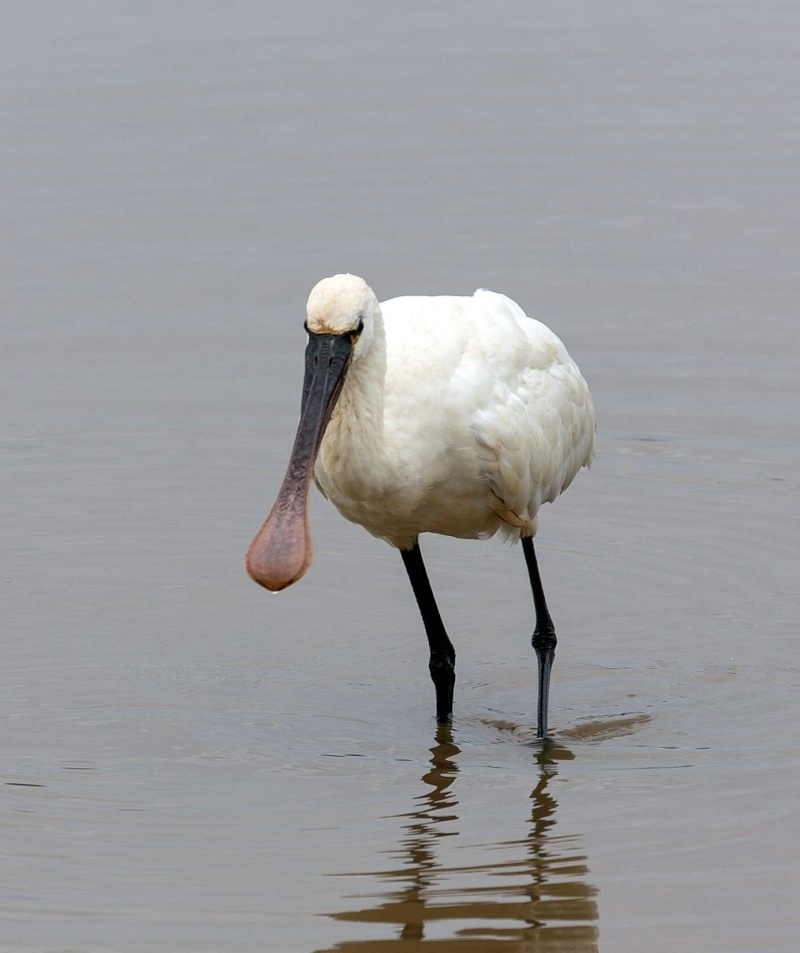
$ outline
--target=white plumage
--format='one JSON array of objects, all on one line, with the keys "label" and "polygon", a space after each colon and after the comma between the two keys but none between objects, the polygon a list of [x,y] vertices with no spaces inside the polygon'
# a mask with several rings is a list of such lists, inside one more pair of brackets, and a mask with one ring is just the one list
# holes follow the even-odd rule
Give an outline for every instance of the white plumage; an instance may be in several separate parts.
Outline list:
[{"label": "white plumage", "polygon": [[418,535],[428,532],[464,538],[490,537],[498,531],[508,539],[522,538],[536,607],[537,625],[533,640],[539,660],[539,735],[546,734],[548,680],[556,642],[540,582],[532,542],[541,503],[554,501],[594,455],[595,411],[587,384],[557,335],[502,294],[480,289],[473,296],[399,297],[380,303],[364,280],[351,275],[337,275],[319,282],[309,296],[306,325],[309,333],[301,419],[286,477],[271,512],[248,550],[247,570],[256,581],[273,591],[284,588],[303,576],[312,559],[307,494],[311,476],[342,515],[401,550],[423,617],[431,649],[431,670],[437,690],[437,712],[440,722],[450,718],[455,655],[436,608],[418,548]]},{"label": "white plumage", "polygon": [[[365,283],[356,310],[366,315],[364,340],[356,345],[339,401],[323,438],[315,470],[317,484],[342,515],[399,548],[407,548],[420,533],[431,532],[463,538],[489,537],[499,530],[506,536],[534,535],[539,505],[557,498],[594,454],[595,414],[588,386],[561,341],[543,324],[526,316],[517,304],[502,294],[479,289],[472,297],[398,297],[379,304]],[[338,276],[321,282],[311,294],[309,319],[330,311],[332,297],[357,278]],[[367,321],[373,324],[372,336],[366,337]]]}]

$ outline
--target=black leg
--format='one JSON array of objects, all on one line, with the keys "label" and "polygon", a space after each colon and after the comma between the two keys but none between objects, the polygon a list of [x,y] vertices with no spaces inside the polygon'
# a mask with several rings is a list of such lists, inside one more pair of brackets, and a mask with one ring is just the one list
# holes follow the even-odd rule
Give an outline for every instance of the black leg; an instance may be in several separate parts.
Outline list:
[{"label": "black leg", "polygon": [[538,664],[537,738],[546,738],[548,713],[550,676],[555,654],[557,640],[554,626],[547,607],[540,576],[532,538],[528,537],[521,539],[533,595],[536,617],[535,629],[532,638],[532,644],[536,652]]},{"label": "black leg", "polygon": [[452,718],[453,694],[455,680],[455,650],[446,633],[429,581],[422,557],[418,542],[416,542],[411,550],[401,550],[401,555],[419,607],[430,648],[429,670],[436,689],[436,715],[439,723],[446,723]]}]

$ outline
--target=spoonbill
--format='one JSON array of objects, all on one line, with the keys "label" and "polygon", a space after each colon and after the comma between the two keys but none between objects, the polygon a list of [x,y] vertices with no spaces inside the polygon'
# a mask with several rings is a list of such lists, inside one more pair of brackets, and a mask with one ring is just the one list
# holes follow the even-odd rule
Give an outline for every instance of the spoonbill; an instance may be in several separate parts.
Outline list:
[{"label": "spoonbill", "polygon": [[482,289],[470,296],[402,296],[379,303],[372,289],[359,277],[343,274],[323,279],[310,291],[305,328],[308,333],[300,420],[287,471],[273,507],[249,547],[244,564],[253,581],[276,592],[301,579],[313,559],[308,502],[311,478],[341,514],[400,551],[422,618],[430,649],[429,668],[436,692],[436,715],[439,723],[451,720],[455,679],[455,651],[440,616],[420,550],[419,534],[433,533],[462,538],[486,538],[498,533],[512,541],[520,538],[533,596],[536,623],[532,638],[538,665],[537,737],[546,737],[550,677],[557,639],[544,594],[533,543],[540,504],[553,501],[593,459],[596,423],[593,402],[586,382],[558,336],[505,295]]}]

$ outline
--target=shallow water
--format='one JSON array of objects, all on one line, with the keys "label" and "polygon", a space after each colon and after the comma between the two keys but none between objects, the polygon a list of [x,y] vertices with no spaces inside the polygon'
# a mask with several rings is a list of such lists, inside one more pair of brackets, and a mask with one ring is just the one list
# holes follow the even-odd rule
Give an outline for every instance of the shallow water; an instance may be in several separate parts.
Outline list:
[{"label": "shallow water", "polygon": [[[789,4],[553,5],[324,5],[86,3],[18,5],[0,32],[4,97],[2,309],[2,578],[0,948],[17,951],[439,950],[794,951],[797,945],[798,843],[798,395],[798,10]],[[454,726],[436,731],[423,631],[398,556],[314,500],[315,565],[300,585],[272,598],[245,579],[241,558],[279,483],[295,425],[302,368],[304,299],[314,280],[341,269],[363,274],[380,295],[501,289],[558,331],[587,375],[600,412],[598,460],[542,518],[536,549],[560,638],[551,694],[552,743],[535,743],[531,614],[521,551],[495,543],[423,540],[429,571],[459,657]]]}]

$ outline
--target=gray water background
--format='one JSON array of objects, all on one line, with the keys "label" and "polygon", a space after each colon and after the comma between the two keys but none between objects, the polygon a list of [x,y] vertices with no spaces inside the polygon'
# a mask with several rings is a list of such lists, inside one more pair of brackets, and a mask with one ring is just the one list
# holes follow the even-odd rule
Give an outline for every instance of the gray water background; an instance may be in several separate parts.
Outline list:
[{"label": "gray water background", "polygon": [[[798,671],[798,304],[800,300],[800,5],[786,2],[461,3],[41,2],[3,5],[0,44],[3,227],[0,284],[2,437],[0,747],[0,950],[55,951],[541,950],[795,952],[800,934]],[[560,639],[550,707],[555,747],[535,745],[530,603],[520,548],[431,538],[423,541],[434,588],[459,656],[453,735],[436,735],[424,637],[398,555],[314,499],[315,564],[299,586],[272,598],[245,578],[241,559],[281,480],[299,408],[305,296],[316,279],[343,269],[365,276],[383,299],[401,293],[469,293],[481,285],[506,292],[560,333],[588,377],[600,413],[598,460],[541,519],[538,553]]]}]

